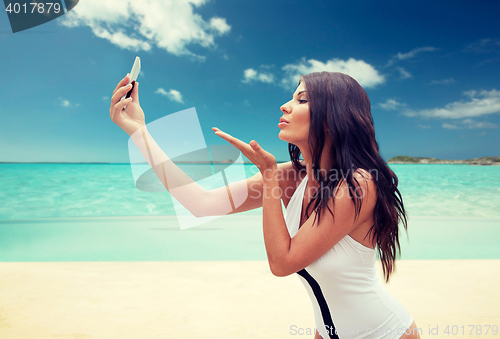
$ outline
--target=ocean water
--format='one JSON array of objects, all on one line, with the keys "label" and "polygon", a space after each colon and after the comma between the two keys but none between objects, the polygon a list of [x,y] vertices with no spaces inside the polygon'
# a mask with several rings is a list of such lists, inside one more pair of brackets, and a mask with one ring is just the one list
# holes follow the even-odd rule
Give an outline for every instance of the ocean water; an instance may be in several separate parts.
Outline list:
[{"label": "ocean water", "polygon": [[[23,219],[126,216],[164,216],[175,215],[174,206],[169,192],[144,192],[136,188],[130,165],[126,164],[0,164],[0,219]],[[443,165],[429,164],[395,164],[390,166],[399,178],[399,187],[408,216],[439,216],[493,218],[500,218],[500,166]],[[207,165],[184,164],[179,167],[192,177],[196,177],[199,171],[207,171]],[[244,164],[247,177],[257,173],[258,169],[254,165]],[[245,214],[260,214],[262,210],[258,209]]]},{"label": "ocean water", "polygon": [[[0,164],[0,261],[108,261],[267,260],[262,233],[262,208],[240,214],[225,216],[193,228],[181,231],[169,192],[144,192],[136,188],[130,165],[120,164]],[[408,217],[408,233],[400,229],[401,259],[500,259],[500,167],[459,165],[398,165],[389,166],[399,177],[399,185]],[[180,166],[190,177],[197,177],[207,166],[186,164]],[[248,178],[258,171],[254,165],[245,165],[245,171]]]}]

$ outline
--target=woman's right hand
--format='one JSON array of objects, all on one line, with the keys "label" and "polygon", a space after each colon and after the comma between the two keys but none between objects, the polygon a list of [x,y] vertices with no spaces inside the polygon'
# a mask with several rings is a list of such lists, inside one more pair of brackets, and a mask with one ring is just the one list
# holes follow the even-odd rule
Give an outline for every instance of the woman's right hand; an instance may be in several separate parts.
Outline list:
[{"label": "woman's right hand", "polygon": [[[130,75],[128,75],[119,82],[114,91],[111,100],[110,114],[111,120],[121,128],[129,135],[131,135],[143,126],[145,125],[145,115],[139,103],[138,84],[136,81],[130,97],[120,101],[121,97],[127,93],[131,89],[132,85],[131,84],[127,85]],[[123,107],[127,106],[125,110]]]}]

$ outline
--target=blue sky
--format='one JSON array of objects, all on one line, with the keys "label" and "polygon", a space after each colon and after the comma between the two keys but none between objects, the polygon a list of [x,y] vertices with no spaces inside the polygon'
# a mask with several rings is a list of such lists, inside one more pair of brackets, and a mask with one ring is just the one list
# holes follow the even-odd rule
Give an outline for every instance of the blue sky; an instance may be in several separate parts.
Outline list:
[{"label": "blue sky", "polygon": [[316,71],[339,71],[352,75],[366,89],[371,101],[376,134],[382,156],[386,160],[397,155],[459,159],[500,155],[500,1],[423,1],[417,2],[393,1],[236,1],[214,0],[178,1],[82,0],[73,11],[53,21],[26,31],[12,34],[6,12],[0,13],[0,118],[0,162],[128,162],[128,136],[109,119],[110,97],[117,83],[129,71],[136,55],[141,57],[140,102],[146,114],[146,123],[195,106],[207,145],[226,143],[212,132],[211,127],[215,126],[247,142],[254,139],[281,161],[289,159],[286,143],[278,138],[279,107],[290,99],[300,74]]}]

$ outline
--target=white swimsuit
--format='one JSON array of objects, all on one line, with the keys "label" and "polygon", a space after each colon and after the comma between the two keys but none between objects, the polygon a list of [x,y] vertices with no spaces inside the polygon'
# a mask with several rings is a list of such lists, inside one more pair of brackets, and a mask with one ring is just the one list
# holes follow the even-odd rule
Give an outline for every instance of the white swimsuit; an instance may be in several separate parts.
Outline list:
[{"label": "white swimsuit", "polygon": [[[376,268],[376,251],[354,240],[351,236],[347,235],[330,250],[316,261],[301,271],[297,272],[311,299],[314,311],[316,328],[324,339],[333,338],[350,338],[391,339],[400,338],[413,322],[413,318],[401,303],[387,291],[378,276]],[[307,174],[294,193],[287,207],[285,218],[289,233],[292,238],[298,231],[302,209],[302,205],[307,179]]]}]

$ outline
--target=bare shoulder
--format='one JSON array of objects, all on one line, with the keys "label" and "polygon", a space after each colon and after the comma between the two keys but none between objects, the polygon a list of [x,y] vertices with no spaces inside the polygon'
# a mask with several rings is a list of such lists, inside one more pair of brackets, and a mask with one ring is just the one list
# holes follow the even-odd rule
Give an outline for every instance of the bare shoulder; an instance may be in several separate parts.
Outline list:
[{"label": "bare shoulder", "polygon": [[[354,186],[354,192],[353,188],[349,188],[346,181],[342,180],[338,187],[338,191],[335,195],[336,200],[340,197],[345,197],[349,201],[351,201],[351,193],[355,194],[361,198],[362,205],[361,210],[362,214],[365,214],[365,219],[369,217],[373,212],[377,198],[377,189],[376,176],[365,169],[359,168],[353,172]],[[330,203],[334,203],[331,200]]]},{"label": "bare shoulder", "polygon": [[375,199],[376,195],[377,187],[377,182],[376,184],[377,177],[376,173],[373,173],[373,171],[368,171],[362,168],[357,168],[353,174],[354,179],[357,181],[357,185],[359,185],[360,189],[364,191],[366,190],[369,194],[369,199]]},{"label": "bare shoulder", "polygon": [[376,180],[377,178],[376,173],[370,173],[372,172],[365,169],[359,168],[354,172],[354,177],[358,182],[361,188],[367,192],[364,192],[369,194],[366,197],[369,201],[370,199],[374,205],[376,199],[377,185]]},{"label": "bare shoulder", "polygon": [[353,176],[358,180],[362,179],[365,180],[372,180],[372,181],[376,178],[372,175],[372,171],[368,171],[362,168],[358,168],[354,171]]}]

